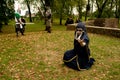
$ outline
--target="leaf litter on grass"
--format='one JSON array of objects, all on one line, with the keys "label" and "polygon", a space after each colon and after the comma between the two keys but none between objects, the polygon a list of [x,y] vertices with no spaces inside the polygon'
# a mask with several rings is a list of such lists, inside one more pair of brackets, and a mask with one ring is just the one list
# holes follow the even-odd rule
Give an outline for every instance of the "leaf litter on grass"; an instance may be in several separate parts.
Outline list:
[{"label": "leaf litter on grass", "polygon": [[[5,77],[5,76],[10,78],[12,80],[12,79],[23,80],[48,80],[52,79],[53,80],[86,80],[106,80],[119,79],[120,74],[117,72],[120,70],[118,66],[118,65],[120,62],[119,53],[117,52],[120,52],[118,48],[120,47],[118,44],[120,41],[120,40],[116,38],[112,38],[112,40],[111,41],[111,37],[101,36],[103,35],[91,34],[89,32],[90,42],[91,56],[95,58],[96,60],[95,64],[90,70],[82,71],[76,71],[69,68],[65,66],[63,66],[62,58],[65,51],[73,48],[73,36],[74,32],[72,31],[54,31],[50,34],[47,33],[43,31],[39,31],[41,32],[29,32],[24,35],[26,36],[22,36],[16,37],[15,34],[7,34],[0,36],[0,48],[1,52],[0,53],[2,53],[0,57],[0,64],[4,66],[0,68],[1,69],[0,74],[4,79]],[[8,56],[8,60],[6,59]]]}]

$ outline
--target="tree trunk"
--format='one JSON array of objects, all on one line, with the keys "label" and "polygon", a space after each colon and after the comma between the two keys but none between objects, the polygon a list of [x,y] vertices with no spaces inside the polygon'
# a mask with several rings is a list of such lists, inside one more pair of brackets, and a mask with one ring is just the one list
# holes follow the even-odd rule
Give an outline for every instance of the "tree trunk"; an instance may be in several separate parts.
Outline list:
[{"label": "tree trunk", "polygon": [[62,16],[60,19],[60,25],[62,25]]},{"label": "tree trunk", "polygon": [[[118,24],[120,20],[120,1],[120,0],[119,1],[117,0],[116,1],[116,6],[115,17],[118,18]],[[119,4],[119,5],[117,4],[118,2]]]},{"label": "tree trunk", "polygon": [[29,4],[28,0],[26,0],[29,13],[29,21],[32,22],[31,12],[30,8],[30,4]]},{"label": "tree trunk", "polygon": [[108,18],[112,17],[111,16],[111,12],[113,6],[113,0],[111,0],[109,11],[111,11],[108,13],[106,14],[108,14]]},{"label": "tree trunk", "polygon": [[108,0],[104,0],[106,1],[103,3],[101,7],[99,5],[97,0],[96,1],[96,2],[98,9],[98,14],[97,18],[101,18],[102,14],[103,11],[105,7]]},{"label": "tree trunk", "polygon": [[60,25],[62,25],[62,22],[63,14],[62,14],[64,6],[65,6],[64,0],[62,0],[63,5],[62,6],[60,10]]},{"label": "tree trunk", "polygon": [[2,22],[0,20],[0,34],[2,31]]},{"label": "tree trunk", "polygon": [[[44,12],[43,14],[40,8],[41,7],[38,7],[39,15],[39,16],[41,20],[45,17]],[[40,17],[40,15],[41,15],[41,16]]]},{"label": "tree trunk", "polygon": [[60,25],[62,25],[62,9],[61,7],[60,18]]},{"label": "tree trunk", "polygon": [[88,0],[88,3],[86,7],[86,11],[85,18],[85,22],[87,19],[88,13],[90,10],[90,0]]},{"label": "tree trunk", "polygon": [[101,18],[102,12],[104,10],[100,9],[98,10],[98,14],[97,18]]},{"label": "tree trunk", "polygon": [[80,20],[82,17],[82,9],[80,4],[83,3],[79,1],[81,0],[78,1],[78,6],[79,18]]},{"label": "tree trunk", "polygon": [[119,4],[118,13],[118,21],[120,21],[120,0],[119,0]]}]

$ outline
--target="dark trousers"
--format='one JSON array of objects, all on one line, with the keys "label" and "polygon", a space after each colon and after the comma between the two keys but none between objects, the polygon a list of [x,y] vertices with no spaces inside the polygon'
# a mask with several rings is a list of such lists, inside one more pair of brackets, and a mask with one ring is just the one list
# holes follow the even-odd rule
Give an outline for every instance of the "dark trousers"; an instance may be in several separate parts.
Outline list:
[{"label": "dark trousers", "polygon": [[19,31],[23,36],[24,34],[24,32],[25,28],[23,27],[24,28],[20,28],[20,24],[16,24],[15,27],[16,36],[18,36]]}]

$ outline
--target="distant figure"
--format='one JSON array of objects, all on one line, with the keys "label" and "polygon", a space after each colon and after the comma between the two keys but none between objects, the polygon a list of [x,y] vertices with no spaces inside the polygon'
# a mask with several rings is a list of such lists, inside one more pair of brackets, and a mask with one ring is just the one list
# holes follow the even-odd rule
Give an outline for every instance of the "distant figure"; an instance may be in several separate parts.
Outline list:
[{"label": "distant figure", "polygon": [[51,20],[52,16],[51,11],[49,7],[45,8],[47,9],[45,14],[46,18],[46,31],[49,33],[51,33],[51,28],[52,24],[51,26]]},{"label": "distant figure", "polygon": [[74,36],[74,49],[66,51],[64,54],[63,59],[64,64],[71,68],[75,69],[76,70],[89,69],[93,64],[95,60],[93,59],[95,58],[90,58],[90,54],[89,43],[89,38],[88,38],[85,26],[82,22],[79,22],[76,27],[75,33]]},{"label": "distant figure", "polygon": [[74,23],[74,19],[73,21],[72,17],[71,17],[67,18],[67,19],[65,23],[65,26],[67,26],[67,24],[73,24]]},{"label": "distant figure", "polygon": [[19,13],[15,13],[15,24],[16,22],[15,27],[16,36],[18,37],[18,36],[19,30],[21,34],[24,35],[23,24],[22,20],[21,22],[21,17]]}]

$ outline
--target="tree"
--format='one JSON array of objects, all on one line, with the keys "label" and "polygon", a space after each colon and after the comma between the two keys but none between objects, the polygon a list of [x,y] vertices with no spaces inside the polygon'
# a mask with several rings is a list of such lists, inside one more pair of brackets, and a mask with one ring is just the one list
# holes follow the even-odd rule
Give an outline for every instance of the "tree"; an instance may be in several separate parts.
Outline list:
[{"label": "tree", "polygon": [[24,0],[27,6],[29,14],[29,21],[32,22],[31,12],[30,3],[34,0],[30,1],[32,0]]},{"label": "tree", "polygon": [[91,3],[91,8],[90,12],[91,14],[91,18],[93,18],[93,15],[94,11],[93,13],[94,9],[94,0],[89,1],[91,2],[90,5]]},{"label": "tree", "polygon": [[87,19],[88,11],[90,11],[90,0],[88,0],[88,2],[86,6],[86,11],[85,18],[85,22]]},{"label": "tree", "polygon": [[98,11],[97,18],[101,18],[101,16],[103,12],[104,8],[105,8],[108,1],[109,0],[96,0],[96,3]]},{"label": "tree", "polygon": [[119,4],[118,13],[118,18],[120,21],[120,0],[119,0]]},{"label": "tree", "polygon": [[114,6],[114,0],[110,0],[109,4],[110,4],[108,9],[109,13],[108,12],[108,17],[109,19],[112,15],[111,14],[113,10]]},{"label": "tree", "polygon": [[77,10],[79,14],[79,19],[81,19],[83,15],[82,10],[83,10],[85,6],[85,2],[87,1],[84,0],[76,0],[76,4],[75,2]]},{"label": "tree", "polygon": [[7,25],[9,21],[9,20],[14,18],[14,0],[0,0],[0,32],[3,32],[1,31],[3,23],[5,23]]},{"label": "tree", "polygon": [[76,2],[73,0],[55,0],[54,3],[53,7],[54,5],[53,11],[54,15],[58,18],[59,18],[60,21],[59,24],[62,25],[62,20],[69,16],[73,16],[73,5],[76,5],[74,3]]},{"label": "tree", "polygon": [[120,19],[120,0],[115,0],[116,4],[115,16],[116,18]]}]

